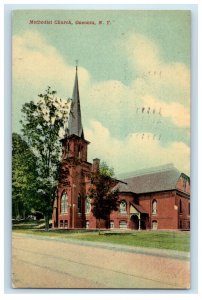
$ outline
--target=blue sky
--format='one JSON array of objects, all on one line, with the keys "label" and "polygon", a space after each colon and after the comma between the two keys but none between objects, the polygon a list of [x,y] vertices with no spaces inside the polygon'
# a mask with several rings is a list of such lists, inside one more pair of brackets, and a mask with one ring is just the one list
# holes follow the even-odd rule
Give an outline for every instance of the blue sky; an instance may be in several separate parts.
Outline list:
[{"label": "blue sky", "polygon": [[[20,109],[25,102],[36,99],[38,94],[44,91],[48,85],[57,91],[59,96],[66,99],[72,95],[73,84],[75,73],[75,60],[79,59],[79,81],[83,124],[85,136],[91,143],[89,147],[89,162],[95,157],[99,157],[110,165],[114,167],[116,173],[129,172],[139,169],[167,163],[171,163],[189,175],[190,132],[190,11],[100,11],[36,10],[24,11],[20,10],[13,13],[13,131],[19,132],[20,128],[19,121],[21,117]],[[54,20],[70,20],[72,25],[30,25],[28,20]],[[97,25],[76,25],[74,21],[94,21]],[[99,21],[104,22],[100,26]]]}]

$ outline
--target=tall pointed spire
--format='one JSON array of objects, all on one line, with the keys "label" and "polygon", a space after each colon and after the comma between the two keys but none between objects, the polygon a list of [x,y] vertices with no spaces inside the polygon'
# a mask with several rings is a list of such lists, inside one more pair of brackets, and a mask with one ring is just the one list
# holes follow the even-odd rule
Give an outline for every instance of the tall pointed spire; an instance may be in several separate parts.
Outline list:
[{"label": "tall pointed spire", "polygon": [[80,103],[79,88],[78,83],[77,64],[76,66],[76,70],[74,86],[73,92],[71,105],[69,118],[68,127],[69,135],[73,135],[73,134],[79,137],[84,138],[84,134],[82,125],[81,114]]}]

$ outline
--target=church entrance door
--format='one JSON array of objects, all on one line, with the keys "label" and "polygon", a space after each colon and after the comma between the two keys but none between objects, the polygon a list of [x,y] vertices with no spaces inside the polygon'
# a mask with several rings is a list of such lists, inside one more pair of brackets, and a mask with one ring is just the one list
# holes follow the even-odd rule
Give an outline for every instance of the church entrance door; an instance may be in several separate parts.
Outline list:
[{"label": "church entrance door", "polygon": [[132,215],[130,219],[130,228],[136,230],[138,230],[139,226],[139,220],[137,215]]}]

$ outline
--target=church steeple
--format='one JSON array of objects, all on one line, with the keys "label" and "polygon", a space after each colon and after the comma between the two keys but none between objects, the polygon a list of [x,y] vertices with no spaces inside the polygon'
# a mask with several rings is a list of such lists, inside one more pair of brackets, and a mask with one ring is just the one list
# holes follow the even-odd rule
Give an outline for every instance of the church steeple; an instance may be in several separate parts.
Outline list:
[{"label": "church steeple", "polygon": [[74,86],[73,90],[71,106],[70,111],[68,126],[68,134],[69,136],[74,135],[84,139],[84,135],[81,117],[80,101],[79,90],[78,79],[78,75],[77,64],[76,66],[76,70]]}]

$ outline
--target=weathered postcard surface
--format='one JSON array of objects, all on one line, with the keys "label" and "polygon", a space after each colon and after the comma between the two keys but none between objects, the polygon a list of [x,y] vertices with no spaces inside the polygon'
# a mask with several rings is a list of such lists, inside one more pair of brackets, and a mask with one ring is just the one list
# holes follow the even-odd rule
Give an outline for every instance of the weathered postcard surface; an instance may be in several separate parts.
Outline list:
[{"label": "weathered postcard surface", "polygon": [[190,103],[191,12],[184,10],[42,10],[14,10],[13,14],[12,43],[12,220],[13,227],[12,242],[12,278],[13,288],[82,288],[186,289],[190,288]]}]

